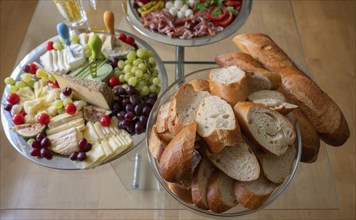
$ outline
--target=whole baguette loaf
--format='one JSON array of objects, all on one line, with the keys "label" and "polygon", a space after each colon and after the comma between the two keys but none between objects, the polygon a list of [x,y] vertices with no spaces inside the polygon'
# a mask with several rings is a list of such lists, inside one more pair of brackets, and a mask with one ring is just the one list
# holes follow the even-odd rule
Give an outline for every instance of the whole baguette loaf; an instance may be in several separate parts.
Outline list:
[{"label": "whole baguette loaf", "polygon": [[224,54],[220,55],[215,58],[216,63],[221,67],[236,66],[246,72],[246,76],[249,89],[249,93],[260,90],[267,89],[277,89],[281,84],[281,76],[277,73],[271,72],[267,70],[257,61],[253,57],[248,54],[240,52],[231,52],[233,53]]},{"label": "whole baguette loaf", "polygon": [[194,122],[184,127],[183,127],[167,146],[164,150],[161,156],[159,164],[159,169],[162,176],[166,181],[180,183],[186,186],[190,186],[192,178],[193,173],[192,169],[193,165],[193,154],[196,135],[196,123]]},{"label": "whole baguette loaf", "polygon": [[328,144],[334,146],[341,146],[346,142],[350,135],[350,133],[348,125],[343,114],[337,105],[318,85],[309,78],[297,67],[283,50],[267,35],[259,33],[253,33],[251,34],[244,34],[238,35],[233,38],[233,42],[244,52],[248,53],[266,68],[271,71],[279,73],[282,78],[282,84],[280,89],[287,98],[295,104],[298,105],[305,116],[311,123],[319,134],[321,139]]}]

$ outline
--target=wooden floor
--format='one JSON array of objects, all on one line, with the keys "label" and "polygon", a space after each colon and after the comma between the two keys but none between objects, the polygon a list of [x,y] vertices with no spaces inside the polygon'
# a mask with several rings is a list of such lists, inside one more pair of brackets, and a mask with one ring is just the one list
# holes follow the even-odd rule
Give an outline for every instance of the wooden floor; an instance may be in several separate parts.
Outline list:
[{"label": "wooden floor", "polygon": [[[256,219],[356,219],[355,188],[356,184],[355,176],[355,68],[356,50],[355,46],[356,16],[356,1],[352,0],[294,0],[292,6],[308,68],[316,82],[333,98],[343,111],[351,129],[351,137],[343,147],[339,148],[327,147],[329,157],[336,184],[336,189],[339,195],[340,208],[336,210],[301,210],[271,211],[265,216],[245,217]],[[15,64],[18,52],[20,48],[29,23],[36,7],[37,1],[5,1],[1,0],[1,14],[0,69],[1,81],[10,72]],[[0,214],[0,219],[99,219],[136,218],[143,219],[170,218],[199,218],[189,212],[183,211],[150,211],[144,210],[140,211],[134,210],[57,210],[11,209],[13,210],[1,209]],[[3,174],[10,173],[2,170],[0,178],[5,178]],[[13,187],[24,187],[24,190],[31,190],[22,186]],[[1,136],[1,144],[5,137]],[[1,82],[1,92],[4,86]]]}]

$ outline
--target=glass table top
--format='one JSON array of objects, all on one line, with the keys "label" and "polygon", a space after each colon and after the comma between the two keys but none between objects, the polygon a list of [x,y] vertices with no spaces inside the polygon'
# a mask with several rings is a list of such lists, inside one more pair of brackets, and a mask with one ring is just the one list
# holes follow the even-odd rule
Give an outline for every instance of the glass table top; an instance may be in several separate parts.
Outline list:
[{"label": "glass table top", "polygon": [[[32,163],[13,150],[6,138],[1,127],[1,164],[2,168],[0,209],[125,209],[174,210],[184,210],[159,184],[152,172],[146,155],[145,142],[125,156],[115,161],[92,170],[70,171],[52,170]],[[296,176],[284,194],[266,209],[276,210],[323,209],[337,209],[339,204],[333,176],[330,166],[325,144],[321,143],[319,158],[315,163],[309,164],[301,163]],[[305,69],[306,65],[290,1],[254,1],[250,16],[246,23],[236,34],[250,32],[259,32],[266,33],[279,44],[295,62]],[[105,27],[101,16],[105,10],[112,10],[115,15],[115,27],[135,34],[152,46],[166,63],[169,84],[174,81],[175,71],[175,47],[156,42],[139,34],[125,18],[122,8],[122,1],[97,1],[97,8],[96,12],[85,5],[90,25],[93,29]],[[17,63],[29,52],[39,44],[56,35],[55,25],[62,20],[52,1],[39,1],[37,8],[30,24],[18,57]],[[231,52],[237,50],[231,40],[234,35],[226,39],[211,45],[185,48],[185,61],[196,62],[213,62],[216,55]],[[140,154],[137,190],[132,188],[133,174],[136,154]],[[188,73],[200,69],[215,66],[214,64],[186,64],[183,72]],[[16,167],[16,172],[11,171]]]}]

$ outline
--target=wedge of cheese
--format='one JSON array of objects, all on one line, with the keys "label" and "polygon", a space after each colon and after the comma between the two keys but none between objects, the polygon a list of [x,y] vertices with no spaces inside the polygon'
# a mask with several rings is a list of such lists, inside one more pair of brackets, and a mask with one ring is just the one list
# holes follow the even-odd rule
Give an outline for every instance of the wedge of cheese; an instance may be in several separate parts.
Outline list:
[{"label": "wedge of cheese", "polygon": [[48,128],[51,128],[56,127],[62,124],[70,121],[75,119],[82,118],[83,116],[83,112],[79,111],[80,112],[77,112],[73,115],[72,115],[65,113],[52,117],[48,125],[47,124]]},{"label": "wedge of cheese", "polygon": [[46,130],[46,134],[49,135],[51,135],[68,129],[74,127],[79,129],[77,130],[84,131],[85,127],[85,122],[83,118],[81,118],[83,117],[72,120],[69,121],[56,127],[53,127]]},{"label": "wedge of cheese", "polygon": [[46,136],[50,139],[51,143],[50,147],[49,147],[52,151],[62,155],[70,155],[72,152],[79,151],[78,142],[82,137],[82,133],[77,129],[74,127],[67,129],[52,135]]},{"label": "wedge of cheese", "polygon": [[91,150],[86,153],[87,157],[88,158],[84,161],[76,162],[77,166],[83,169],[93,168],[100,164],[103,159],[106,155],[103,150],[100,144],[98,143],[93,145]]},{"label": "wedge of cheese", "polygon": [[86,127],[86,128],[83,133],[83,137],[86,138],[87,141],[92,144],[99,143],[100,145],[100,138],[96,131],[94,127],[94,124],[92,122],[88,121]]}]

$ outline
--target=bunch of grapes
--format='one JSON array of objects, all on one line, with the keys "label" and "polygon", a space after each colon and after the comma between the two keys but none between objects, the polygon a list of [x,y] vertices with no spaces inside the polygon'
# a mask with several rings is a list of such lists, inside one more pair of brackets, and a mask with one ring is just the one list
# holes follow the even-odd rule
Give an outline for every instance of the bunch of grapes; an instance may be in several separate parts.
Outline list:
[{"label": "bunch of grapes", "polygon": [[145,131],[145,128],[147,124],[147,120],[153,106],[157,99],[157,93],[151,93],[146,96],[145,99],[141,99],[137,90],[133,86],[129,86],[126,88],[118,86],[113,89],[114,95],[114,99],[112,107],[113,113],[119,120],[118,128],[125,129],[131,134],[139,134]]},{"label": "bunch of grapes", "polygon": [[40,133],[34,138],[36,139],[31,139],[27,142],[31,145],[32,148],[30,153],[31,155],[32,156],[40,158],[38,159],[45,158],[51,161],[52,157],[52,154],[49,148],[51,144],[51,142],[46,136],[44,133]]},{"label": "bunch of grapes", "polygon": [[141,96],[146,96],[151,93],[155,93],[158,94],[160,90],[160,85],[161,81],[158,75],[158,71],[156,67],[156,61],[153,52],[148,50],[145,48],[140,48],[135,51],[132,51],[127,54],[127,60],[119,60],[115,69],[114,75],[119,78],[121,83],[125,83],[136,88]]}]

